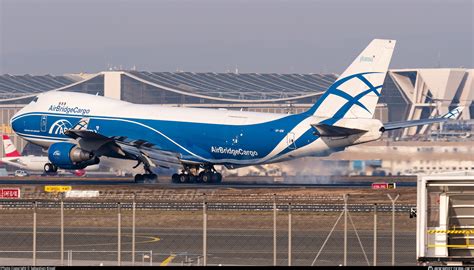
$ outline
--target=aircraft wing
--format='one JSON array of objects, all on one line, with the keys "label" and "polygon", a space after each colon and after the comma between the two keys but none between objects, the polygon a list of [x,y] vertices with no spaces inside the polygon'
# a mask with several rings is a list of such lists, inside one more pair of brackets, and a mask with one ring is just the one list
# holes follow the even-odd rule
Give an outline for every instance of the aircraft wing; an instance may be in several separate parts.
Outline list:
[{"label": "aircraft wing", "polygon": [[140,140],[128,140],[128,138],[120,137],[121,140],[115,140],[115,142],[126,154],[137,156],[139,161],[145,162],[149,164],[154,167],[159,167],[168,168],[177,166],[182,164],[181,156],[179,153],[163,150],[161,150],[157,145],[153,145],[148,142]]},{"label": "aircraft wing", "polygon": [[142,140],[138,140],[122,136],[117,136],[109,137],[88,129],[89,118],[83,118],[71,129],[65,130],[64,134],[74,139],[77,139],[83,149],[94,152],[99,155],[105,155],[110,157],[132,159],[148,164],[153,167],[161,166],[160,167],[168,168],[176,166],[180,166],[182,162],[180,154],[163,149],[158,145]]},{"label": "aircraft wing", "polygon": [[387,131],[404,128],[423,125],[435,123],[445,122],[451,120],[457,119],[460,115],[462,113],[463,107],[457,107],[446,114],[438,118],[432,118],[416,120],[408,121],[393,122],[385,123],[383,127],[382,126],[382,131]]}]

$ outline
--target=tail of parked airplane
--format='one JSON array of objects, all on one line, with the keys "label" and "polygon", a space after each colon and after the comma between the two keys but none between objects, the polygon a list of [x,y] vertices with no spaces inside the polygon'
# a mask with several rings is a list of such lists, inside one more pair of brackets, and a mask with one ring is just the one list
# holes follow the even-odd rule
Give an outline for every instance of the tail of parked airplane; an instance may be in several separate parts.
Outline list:
[{"label": "tail of parked airplane", "polygon": [[6,157],[17,157],[21,156],[19,152],[17,150],[15,146],[12,142],[8,135],[3,135],[3,142],[5,154]]},{"label": "tail of parked airplane", "polygon": [[321,96],[313,107],[305,113],[324,118],[330,118],[336,120],[343,118],[372,118],[382,89],[381,89],[386,75],[396,42],[395,40],[374,39],[362,52],[343,73],[333,85]]}]

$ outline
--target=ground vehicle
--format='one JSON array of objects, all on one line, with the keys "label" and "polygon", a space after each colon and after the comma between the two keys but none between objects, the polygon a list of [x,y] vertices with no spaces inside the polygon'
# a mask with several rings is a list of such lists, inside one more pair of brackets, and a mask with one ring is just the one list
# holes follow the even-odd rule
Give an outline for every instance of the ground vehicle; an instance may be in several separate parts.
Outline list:
[{"label": "ground vehicle", "polygon": [[22,170],[17,170],[14,172],[14,176],[18,177],[22,177],[29,176],[29,175],[26,171]]}]

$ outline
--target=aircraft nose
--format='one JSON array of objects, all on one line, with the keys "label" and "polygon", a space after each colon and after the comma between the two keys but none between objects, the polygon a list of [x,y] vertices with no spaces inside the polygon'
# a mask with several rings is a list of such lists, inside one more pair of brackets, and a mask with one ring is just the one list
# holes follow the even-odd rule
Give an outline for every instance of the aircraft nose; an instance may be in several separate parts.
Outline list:
[{"label": "aircraft nose", "polygon": [[23,130],[24,126],[24,121],[20,120],[22,119],[18,119],[24,112],[24,108],[20,110],[10,119],[10,125],[12,128],[14,132],[20,132]]}]

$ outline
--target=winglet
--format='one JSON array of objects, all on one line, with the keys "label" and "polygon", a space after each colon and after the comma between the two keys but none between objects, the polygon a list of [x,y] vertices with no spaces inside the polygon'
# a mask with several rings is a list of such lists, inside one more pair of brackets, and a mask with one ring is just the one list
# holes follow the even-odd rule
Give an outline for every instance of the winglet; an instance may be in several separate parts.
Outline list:
[{"label": "winglet", "polygon": [[440,118],[454,119],[458,119],[458,118],[461,114],[464,108],[463,106],[459,106],[452,110],[447,113]]}]

